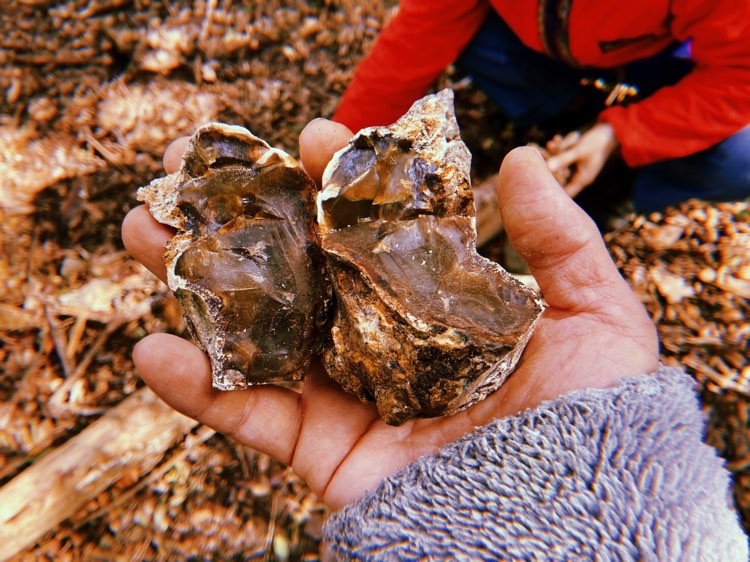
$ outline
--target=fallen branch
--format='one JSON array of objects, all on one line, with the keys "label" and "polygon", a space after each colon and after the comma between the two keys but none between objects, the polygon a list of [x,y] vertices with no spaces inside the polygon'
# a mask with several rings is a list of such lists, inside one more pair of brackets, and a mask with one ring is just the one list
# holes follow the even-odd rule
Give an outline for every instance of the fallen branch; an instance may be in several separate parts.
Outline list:
[{"label": "fallen branch", "polygon": [[106,489],[124,475],[134,470],[141,474],[149,472],[159,461],[166,450],[180,440],[197,422],[176,412],[163,403],[149,389],[144,388],[123,401],[82,432],[36,462],[0,489],[0,560],[5,560],[32,544],[98,494]]}]

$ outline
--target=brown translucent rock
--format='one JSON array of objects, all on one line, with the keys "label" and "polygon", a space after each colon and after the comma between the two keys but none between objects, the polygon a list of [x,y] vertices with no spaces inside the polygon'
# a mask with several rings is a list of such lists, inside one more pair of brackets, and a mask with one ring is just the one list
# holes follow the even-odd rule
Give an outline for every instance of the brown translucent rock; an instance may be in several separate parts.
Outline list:
[{"label": "brown translucent rock", "polygon": [[253,384],[299,379],[320,344],[319,330],[325,325],[327,307],[330,301],[314,221],[314,183],[292,156],[270,146],[244,128],[219,124],[201,126],[192,136],[179,171],[139,189],[139,198],[147,203],[156,220],[176,228],[178,232],[168,245],[165,256],[169,283],[183,307],[189,332],[211,359],[214,387],[225,390],[241,389]]},{"label": "brown translucent rock", "polygon": [[337,304],[331,336],[332,345],[323,351],[323,362],[330,376],[364,400],[374,400],[382,418],[389,424],[399,424],[411,418],[447,415],[469,406],[499,387],[514,368],[543,309],[539,297],[496,264],[477,255],[473,198],[469,180],[470,154],[461,140],[453,111],[452,93],[448,90],[419,100],[408,113],[392,126],[364,129],[334,157],[323,176],[323,189],[317,199],[319,228]]}]

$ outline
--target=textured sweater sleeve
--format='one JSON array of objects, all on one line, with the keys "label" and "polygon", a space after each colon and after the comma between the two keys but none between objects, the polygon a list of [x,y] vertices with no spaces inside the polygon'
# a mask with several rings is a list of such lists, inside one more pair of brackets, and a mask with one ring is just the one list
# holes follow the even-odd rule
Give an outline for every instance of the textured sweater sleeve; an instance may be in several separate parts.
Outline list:
[{"label": "textured sweater sleeve", "polygon": [[500,419],[442,449],[438,454],[423,457],[383,482],[376,490],[328,518],[324,539],[332,559],[415,560],[562,560],[747,561],[748,541],[740,526],[729,495],[729,476],[713,449],[703,443],[704,421],[691,379],[679,370],[661,368],[655,375],[630,378],[611,389],[575,392],[512,417]]}]

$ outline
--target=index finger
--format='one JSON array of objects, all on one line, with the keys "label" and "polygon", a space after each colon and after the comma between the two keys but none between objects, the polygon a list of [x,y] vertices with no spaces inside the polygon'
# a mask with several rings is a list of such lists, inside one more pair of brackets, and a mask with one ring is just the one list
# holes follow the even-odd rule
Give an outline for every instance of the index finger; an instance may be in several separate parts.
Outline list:
[{"label": "index finger", "polygon": [[130,254],[165,283],[167,282],[167,275],[164,257],[165,246],[175,233],[173,229],[156,221],[152,216],[145,205],[141,205],[128,212],[122,224],[121,234],[124,245]]},{"label": "index finger", "polygon": [[579,153],[575,147],[570,149],[564,150],[549,158],[546,163],[548,168],[551,172],[555,173],[574,164],[579,158]]},{"label": "index finger", "polygon": [[166,172],[169,174],[176,172],[179,168],[183,156],[187,148],[190,138],[187,136],[177,138],[170,143],[165,150],[163,156],[163,166]]},{"label": "index finger", "polygon": [[318,118],[310,122],[302,131],[299,139],[300,159],[305,170],[319,186],[325,168],[335,153],[346,145],[352,136],[352,132],[344,125],[322,118]]},{"label": "index finger", "polygon": [[[166,271],[163,257],[165,244],[173,236],[174,231],[153,219],[144,205],[130,211],[123,222],[122,231],[123,241],[129,253],[166,283]],[[335,152],[346,145],[352,134],[344,125],[320,118],[310,122],[300,134],[300,158],[307,173],[319,184],[323,171]],[[178,170],[190,137],[181,137],[176,139],[166,148],[163,159],[164,166],[166,173],[173,173]]]},{"label": "index finger", "polygon": [[[168,282],[164,258],[165,245],[174,234],[174,230],[169,227],[158,222],[152,217],[144,204],[129,211],[124,220],[121,229],[121,234],[124,245],[131,255],[164,282]],[[163,165],[166,173],[173,173],[178,170],[190,137],[186,136],[176,138],[165,149],[163,157]]]}]

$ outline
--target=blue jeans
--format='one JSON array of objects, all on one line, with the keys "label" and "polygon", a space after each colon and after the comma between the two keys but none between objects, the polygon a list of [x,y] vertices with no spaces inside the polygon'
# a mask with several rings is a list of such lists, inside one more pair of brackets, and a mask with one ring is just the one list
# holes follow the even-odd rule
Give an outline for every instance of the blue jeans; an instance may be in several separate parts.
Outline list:
[{"label": "blue jeans", "polygon": [[[522,125],[545,122],[560,116],[589,88],[580,84],[582,78],[602,78],[611,82],[624,81],[638,86],[640,96],[647,97],[663,86],[674,84],[692,69],[693,63],[684,55],[684,45],[675,45],[653,57],[631,63],[623,69],[587,69],[575,68],[536,52],[523,45],[497,14],[493,12],[457,60],[457,67],[491,98],[509,119]],[[633,189],[633,200],[637,211],[645,213],[662,209],[692,198],[719,201],[741,200],[750,197],[750,123],[725,141],[698,153],[637,168]]]}]

